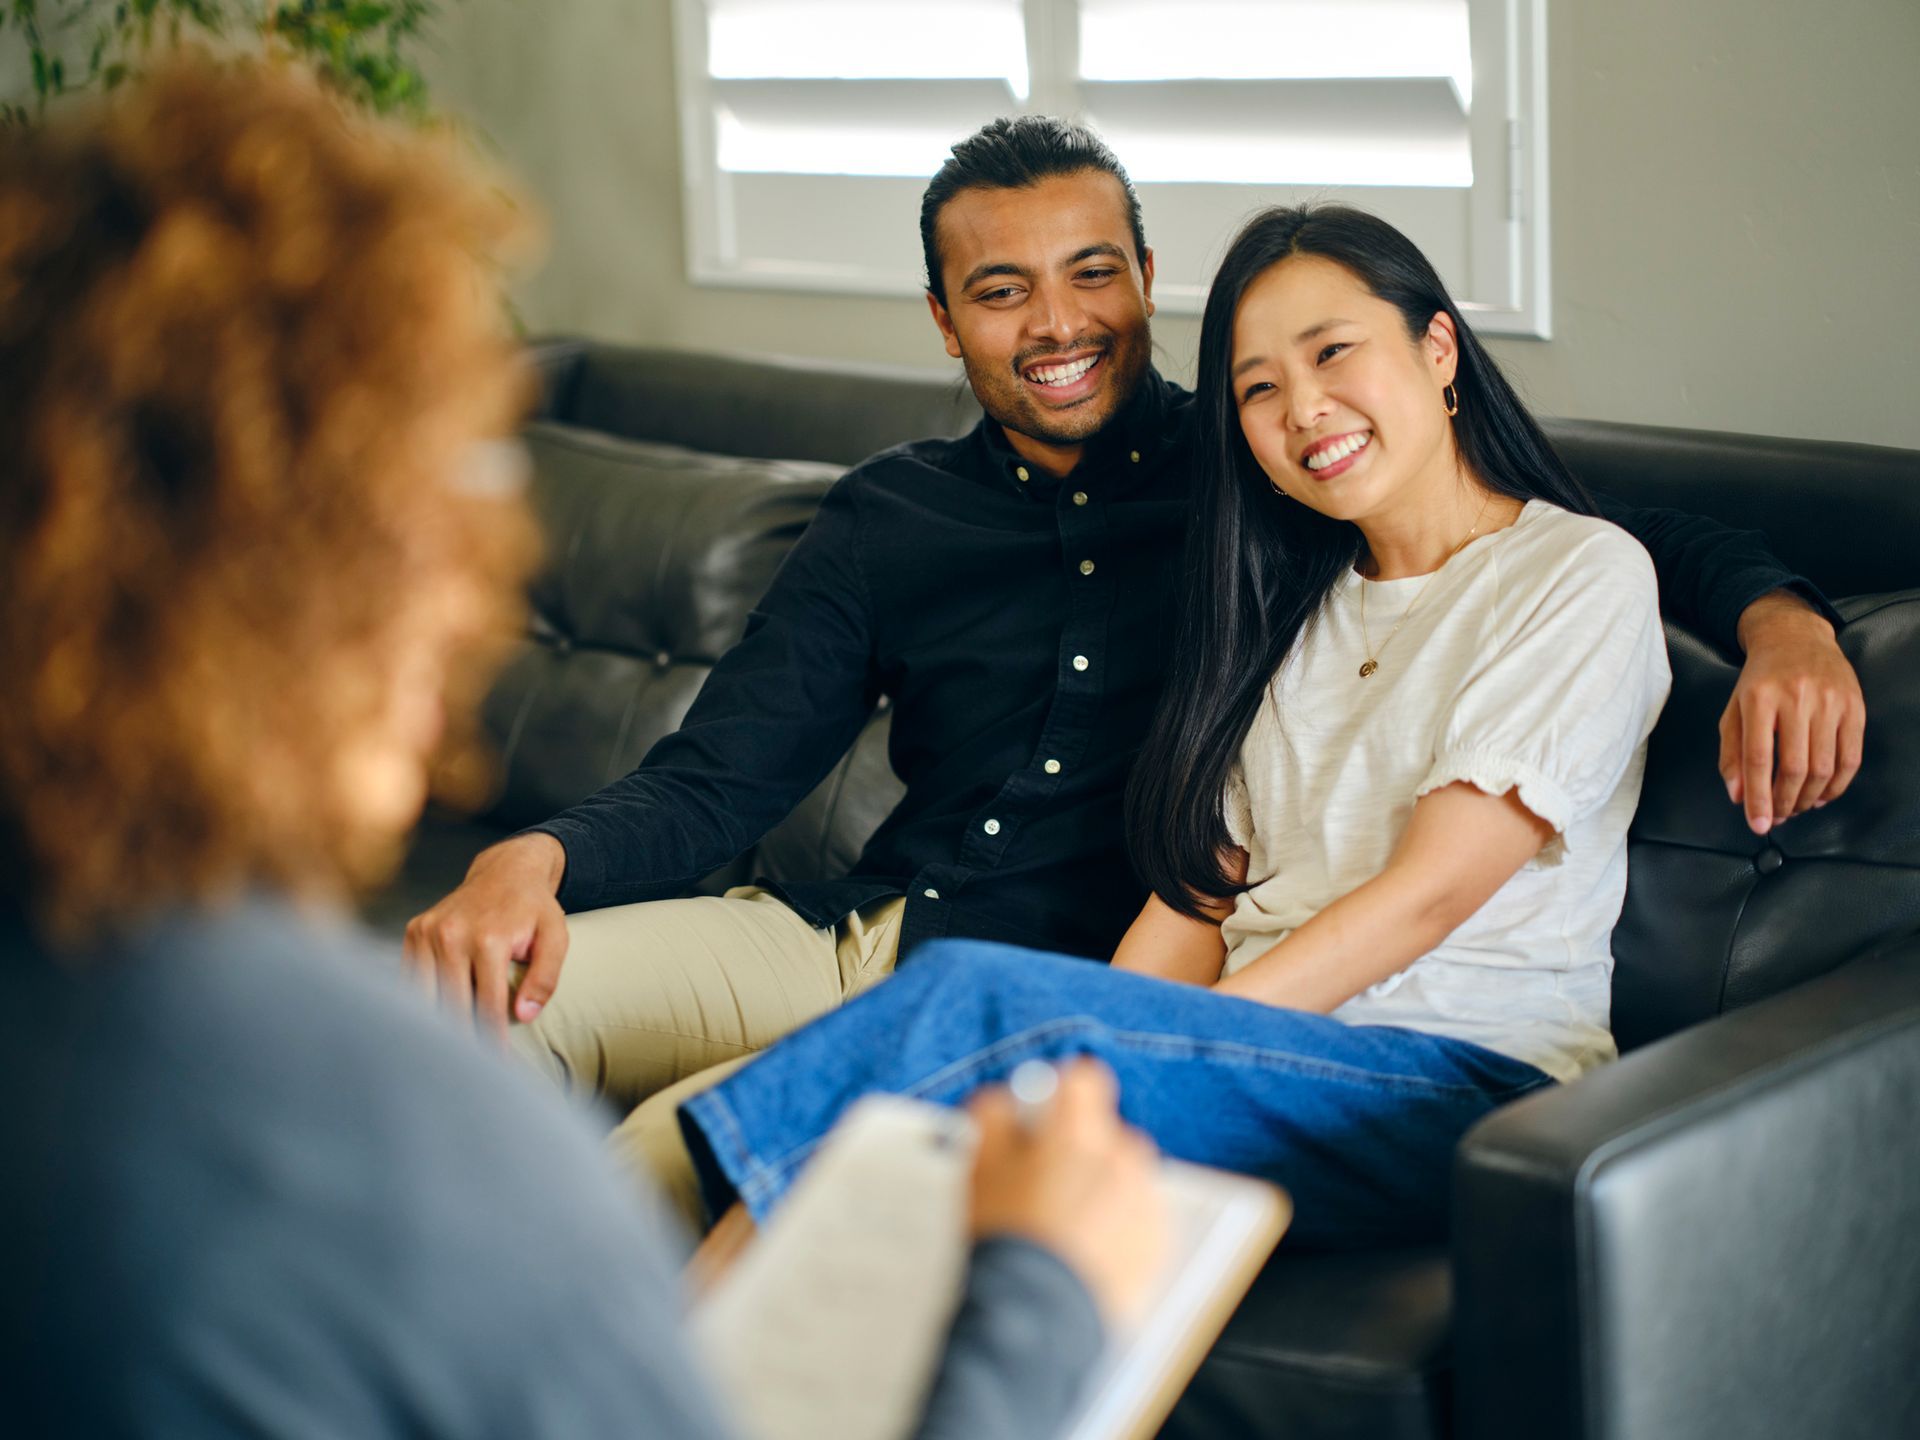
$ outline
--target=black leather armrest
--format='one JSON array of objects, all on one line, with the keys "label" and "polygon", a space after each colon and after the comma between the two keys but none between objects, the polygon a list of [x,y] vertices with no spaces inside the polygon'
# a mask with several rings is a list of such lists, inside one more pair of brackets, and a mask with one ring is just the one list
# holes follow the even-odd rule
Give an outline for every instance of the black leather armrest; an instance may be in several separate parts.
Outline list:
[{"label": "black leather armrest", "polygon": [[1809,1437],[1920,1435],[1920,935],[1801,987],[1649,1046],[1573,1084],[1534,1095],[1488,1118],[1462,1141],[1455,1172],[1456,1362],[1459,1435],[1473,1437]]}]

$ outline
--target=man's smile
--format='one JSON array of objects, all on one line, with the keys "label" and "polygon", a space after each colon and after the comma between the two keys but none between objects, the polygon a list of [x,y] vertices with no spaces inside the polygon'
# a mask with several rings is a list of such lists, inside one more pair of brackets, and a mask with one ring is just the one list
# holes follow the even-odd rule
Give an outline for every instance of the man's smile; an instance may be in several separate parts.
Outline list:
[{"label": "man's smile", "polygon": [[1050,356],[1022,367],[1021,376],[1026,385],[1050,405],[1078,401],[1095,391],[1104,377],[1105,348],[1062,356]]}]

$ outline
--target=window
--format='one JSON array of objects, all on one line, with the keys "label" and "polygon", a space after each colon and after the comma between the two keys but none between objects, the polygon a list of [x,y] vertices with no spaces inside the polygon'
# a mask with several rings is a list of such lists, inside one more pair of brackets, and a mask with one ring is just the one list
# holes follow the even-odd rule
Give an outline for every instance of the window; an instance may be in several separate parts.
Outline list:
[{"label": "window", "polygon": [[1544,0],[676,0],[691,275],[698,282],[916,295],[922,286],[917,224],[919,195],[953,143],[998,114],[1070,113],[1103,135],[1135,178],[1157,261],[1156,301],[1175,312],[1198,313],[1212,269],[1237,223],[1258,206],[1312,199],[1342,199],[1384,215],[1422,245],[1480,330],[1543,337],[1549,334]]}]

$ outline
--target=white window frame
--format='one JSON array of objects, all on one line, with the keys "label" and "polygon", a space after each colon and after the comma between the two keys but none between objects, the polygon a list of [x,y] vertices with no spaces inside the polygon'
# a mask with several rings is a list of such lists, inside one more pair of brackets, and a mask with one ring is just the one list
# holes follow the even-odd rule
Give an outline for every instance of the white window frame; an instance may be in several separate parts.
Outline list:
[{"label": "white window frame", "polygon": [[[1499,102],[1493,121],[1473,125],[1474,185],[1467,193],[1472,274],[1446,276],[1464,313],[1481,333],[1544,339],[1551,337],[1546,0],[1469,0],[1473,22],[1475,109]],[[901,256],[911,256],[911,268],[854,255],[836,264],[765,257],[742,259],[730,239],[734,223],[729,178],[719,170],[716,110],[709,72],[706,0],[674,0],[674,36],[680,112],[688,278],[698,285],[897,297],[922,294],[918,236],[910,219],[899,239]],[[1072,64],[1078,52],[1076,0],[1025,0],[1030,88],[1018,111],[1081,116]],[[1198,315],[1204,303],[1205,280],[1172,275],[1164,263],[1154,296],[1162,311]],[[1327,188],[1248,186],[1248,206],[1328,195]],[[1354,187],[1337,193],[1365,207],[1369,191]],[[1140,184],[1144,201],[1157,187]],[[1216,257],[1228,237],[1217,236]]]}]

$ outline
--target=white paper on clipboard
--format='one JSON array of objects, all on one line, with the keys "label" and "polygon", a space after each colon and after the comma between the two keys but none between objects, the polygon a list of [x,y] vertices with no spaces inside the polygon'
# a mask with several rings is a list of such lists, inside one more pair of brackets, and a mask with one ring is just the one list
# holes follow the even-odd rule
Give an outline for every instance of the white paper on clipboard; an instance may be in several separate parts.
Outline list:
[{"label": "white paper on clipboard", "polygon": [[[767,1227],[693,1313],[694,1341],[749,1440],[903,1440],[914,1432],[960,1300],[967,1262],[966,1205],[973,1146],[972,1125],[961,1112],[890,1096],[874,1096],[854,1107],[825,1143]],[[1161,1174],[1173,1231],[1169,1257],[1141,1324],[1112,1336],[1063,1440],[1131,1440],[1155,1431],[1284,1229],[1291,1210],[1283,1192],[1260,1181],[1167,1160]]]}]

